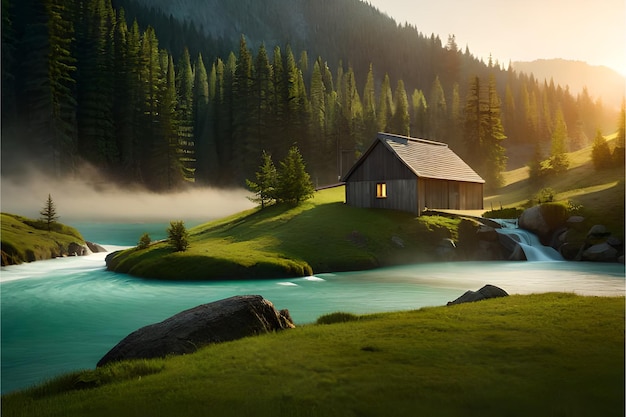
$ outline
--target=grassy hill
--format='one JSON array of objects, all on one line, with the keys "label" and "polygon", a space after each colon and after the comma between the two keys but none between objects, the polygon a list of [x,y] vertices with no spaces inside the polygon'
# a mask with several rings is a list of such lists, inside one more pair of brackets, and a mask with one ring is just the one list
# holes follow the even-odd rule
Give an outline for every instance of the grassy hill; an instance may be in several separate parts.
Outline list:
[{"label": "grassy hill", "polygon": [[49,232],[46,223],[24,217],[6,213],[1,213],[1,245],[2,265],[7,265],[46,259],[67,255],[69,245],[74,244],[85,245],[84,239],[76,229],[60,223],[53,223]]},{"label": "grassy hill", "polygon": [[162,359],[126,362],[66,375],[36,388],[2,397],[2,416],[247,416],[482,416],[624,416],[624,297],[583,297],[570,294],[542,294],[508,297],[448,307],[423,308],[419,310],[354,317],[352,322],[309,325],[285,331],[205,347],[193,354]]},{"label": "grassy hill", "polygon": [[[625,187],[625,174],[624,167],[617,167],[596,171],[591,159],[591,146],[567,154],[571,165],[565,175],[546,179],[543,184],[532,184],[529,180],[528,167],[523,167],[504,173],[505,185],[496,193],[485,197],[485,209],[505,207],[526,207],[537,204],[537,198],[542,189],[550,189],[554,194],[554,201],[569,201],[575,206],[581,206],[579,211],[587,220],[587,224],[604,224],[617,237],[624,239]],[[615,134],[608,138],[610,144],[615,138]]]},{"label": "grassy hill", "polygon": [[[263,209],[254,209],[190,229],[190,246],[186,252],[176,252],[165,242],[158,242],[143,250],[133,248],[116,254],[107,260],[109,269],[142,277],[184,280],[269,278],[300,276],[325,272],[368,269],[388,265],[437,260],[436,252],[438,244],[444,238],[458,239],[460,219],[435,216],[415,217],[408,213],[384,210],[354,208],[344,204],[344,187],[337,187],[316,192],[314,198],[296,207],[273,206]],[[569,154],[570,168],[565,175],[545,179],[543,184],[531,184],[526,167],[504,173],[506,185],[496,194],[485,197],[485,210],[513,207],[528,207],[537,203],[542,190],[549,190],[555,201],[567,202],[576,214],[582,214],[586,219],[580,230],[583,239],[586,232],[593,224],[603,224],[618,238],[624,239],[624,167],[596,171],[591,161],[591,146]]]},{"label": "grassy hill", "polygon": [[187,252],[176,252],[165,242],[155,243],[145,250],[129,249],[109,258],[108,267],[113,270],[143,277],[188,280],[211,279],[267,278],[302,276],[314,273],[368,269],[381,266],[435,259],[435,251],[438,241],[445,237],[455,237],[458,220],[435,216],[417,218],[409,213],[382,210],[353,208],[344,204],[344,187],[337,187],[316,192],[314,198],[296,207],[274,205],[264,209],[254,209],[190,229],[190,244]]}]

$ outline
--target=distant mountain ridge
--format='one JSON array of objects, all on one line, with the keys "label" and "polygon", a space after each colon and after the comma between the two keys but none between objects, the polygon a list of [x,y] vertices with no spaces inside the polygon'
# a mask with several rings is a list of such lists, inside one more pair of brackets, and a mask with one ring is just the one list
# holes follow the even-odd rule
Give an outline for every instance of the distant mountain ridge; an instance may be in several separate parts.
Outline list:
[{"label": "distant mountain ridge", "polygon": [[567,85],[574,96],[582,92],[586,86],[589,93],[594,99],[601,98],[605,106],[616,109],[620,106],[626,90],[626,78],[612,69],[604,66],[593,66],[581,61],[576,61],[561,59],[542,59],[529,62],[513,62],[512,66],[515,71],[533,75],[539,81],[545,80],[549,83],[552,78],[556,84],[563,86]]}]

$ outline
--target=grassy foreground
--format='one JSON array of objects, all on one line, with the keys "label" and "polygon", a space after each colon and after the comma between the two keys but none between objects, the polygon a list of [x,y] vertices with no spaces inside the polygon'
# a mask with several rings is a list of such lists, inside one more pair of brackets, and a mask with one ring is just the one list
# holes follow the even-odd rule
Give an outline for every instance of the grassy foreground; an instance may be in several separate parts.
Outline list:
[{"label": "grassy foreground", "polygon": [[339,315],[335,317],[354,320],[344,323],[308,325],[291,330],[205,347],[194,354],[158,360],[127,362],[64,376],[45,385],[2,397],[2,416],[275,416],[624,416],[624,297],[584,297],[571,294],[552,293],[509,297],[447,307],[424,308],[420,310],[359,316]]},{"label": "grassy foreground", "polygon": [[6,213],[1,213],[1,243],[2,265],[17,264],[39,260],[49,259],[67,254],[67,247],[73,243],[84,244],[84,239],[76,229],[60,223],[53,223],[49,232],[45,223],[24,217]]},{"label": "grassy foreground", "polygon": [[176,252],[165,242],[155,243],[145,250],[131,249],[119,253],[107,262],[109,269],[142,277],[161,279],[193,280],[290,277],[310,275],[314,273],[360,270],[395,264],[435,259],[435,249],[441,238],[455,237],[459,220],[435,216],[415,218],[411,213],[350,207],[344,204],[344,186],[316,192],[314,198],[295,207],[273,206],[263,209],[254,209],[190,229],[189,249],[184,252]]}]

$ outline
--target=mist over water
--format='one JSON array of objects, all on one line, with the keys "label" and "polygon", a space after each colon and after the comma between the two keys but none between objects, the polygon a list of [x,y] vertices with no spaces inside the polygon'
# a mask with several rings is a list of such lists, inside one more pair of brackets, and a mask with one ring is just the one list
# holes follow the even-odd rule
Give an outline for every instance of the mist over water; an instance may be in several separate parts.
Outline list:
[{"label": "mist over water", "polygon": [[205,221],[226,216],[255,206],[247,197],[251,195],[247,190],[240,189],[197,188],[193,187],[180,191],[168,193],[154,193],[141,188],[125,188],[97,179],[97,174],[78,179],[57,180],[45,175],[31,173],[26,175],[9,177],[3,176],[1,180],[1,211],[33,218],[40,218],[39,214],[49,194],[52,196],[60,222],[74,226],[73,222],[134,222],[167,222],[171,220],[200,220]]}]

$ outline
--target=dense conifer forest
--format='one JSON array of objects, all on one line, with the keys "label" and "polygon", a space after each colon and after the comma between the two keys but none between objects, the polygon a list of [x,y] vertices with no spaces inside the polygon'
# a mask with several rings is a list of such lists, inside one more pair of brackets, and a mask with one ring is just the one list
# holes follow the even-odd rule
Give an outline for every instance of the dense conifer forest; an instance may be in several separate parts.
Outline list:
[{"label": "dense conifer forest", "polygon": [[444,42],[436,35],[425,36],[416,27],[399,24],[360,0],[237,1],[217,0],[197,4],[199,16],[208,8],[216,17],[211,25],[180,19],[132,0],[2,0],[2,135],[3,175],[20,172],[20,168],[32,165],[53,176],[78,175],[85,164],[97,168],[103,177],[127,184],[140,184],[157,191],[172,190],[190,184],[221,186],[243,185],[261,165],[263,151],[281,161],[293,145],[299,147],[315,186],[335,183],[381,131],[446,142],[487,180],[487,187],[496,188],[507,165],[520,166],[543,160],[560,161],[554,154],[589,145],[599,129],[607,133],[617,130],[618,115],[586,92],[575,95],[555,80],[539,80],[494,62],[484,63],[457,45],[453,34]]}]

